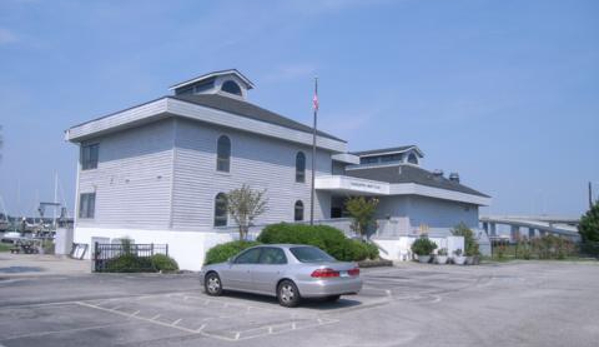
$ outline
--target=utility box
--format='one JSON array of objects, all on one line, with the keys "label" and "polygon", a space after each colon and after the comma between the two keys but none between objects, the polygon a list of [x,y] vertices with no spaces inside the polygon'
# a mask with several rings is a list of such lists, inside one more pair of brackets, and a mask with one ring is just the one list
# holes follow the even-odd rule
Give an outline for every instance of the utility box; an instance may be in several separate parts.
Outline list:
[{"label": "utility box", "polygon": [[74,235],[74,229],[66,227],[60,227],[56,229],[55,244],[55,255],[69,255],[71,252],[73,243]]}]

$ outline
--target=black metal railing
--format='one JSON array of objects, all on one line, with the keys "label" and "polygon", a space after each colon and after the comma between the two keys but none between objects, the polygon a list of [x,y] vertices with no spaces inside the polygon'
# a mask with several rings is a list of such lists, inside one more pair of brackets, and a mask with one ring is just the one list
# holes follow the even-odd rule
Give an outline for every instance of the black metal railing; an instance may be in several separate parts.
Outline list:
[{"label": "black metal railing", "polygon": [[149,272],[156,271],[153,260],[154,256],[160,254],[168,256],[168,244],[135,244],[127,243],[105,244],[95,243],[93,247],[92,259],[93,261],[93,270],[96,272]]}]

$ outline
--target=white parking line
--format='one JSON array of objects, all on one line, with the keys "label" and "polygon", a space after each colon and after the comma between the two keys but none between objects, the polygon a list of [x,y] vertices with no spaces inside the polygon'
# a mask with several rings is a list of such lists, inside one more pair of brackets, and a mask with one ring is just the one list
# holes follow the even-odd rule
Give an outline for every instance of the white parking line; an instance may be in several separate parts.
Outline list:
[{"label": "white parking line", "polygon": [[[170,324],[154,320],[154,318],[151,319],[142,317],[113,310],[90,304],[83,302],[77,302],[78,305],[107,312],[109,312],[120,315],[125,317],[134,319],[159,325],[176,329],[189,333],[193,334],[197,334],[198,332],[194,330],[185,328],[180,326],[177,326]],[[158,317],[161,315],[157,315]]]}]

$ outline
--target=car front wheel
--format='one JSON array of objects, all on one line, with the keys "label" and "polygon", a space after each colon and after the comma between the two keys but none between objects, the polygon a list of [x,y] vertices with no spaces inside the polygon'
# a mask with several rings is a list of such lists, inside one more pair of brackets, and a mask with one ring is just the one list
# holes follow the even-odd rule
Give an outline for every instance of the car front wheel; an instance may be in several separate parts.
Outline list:
[{"label": "car front wheel", "polygon": [[207,294],[213,296],[218,296],[222,294],[222,284],[220,278],[216,273],[212,272],[206,276],[205,285],[205,289]]},{"label": "car front wheel", "polygon": [[298,305],[301,299],[299,291],[296,285],[292,281],[288,280],[283,280],[279,285],[277,291],[277,297],[280,304],[285,307],[294,307]]}]

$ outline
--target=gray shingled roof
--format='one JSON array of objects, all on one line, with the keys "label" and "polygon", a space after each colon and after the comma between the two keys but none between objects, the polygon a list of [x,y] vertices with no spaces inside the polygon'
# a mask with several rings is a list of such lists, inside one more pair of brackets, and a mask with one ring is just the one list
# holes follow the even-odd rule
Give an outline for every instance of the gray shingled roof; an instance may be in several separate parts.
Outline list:
[{"label": "gray shingled roof", "polygon": [[444,177],[436,177],[430,172],[424,169],[411,165],[395,165],[391,166],[386,166],[347,170],[345,175],[354,177],[391,183],[414,183],[432,187],[455,191],[485,197],[491,197],[459,183],[454,182]]},{"label": "gray shingled roof", "polygon": [[[220,110],[261,121],[312,134],[313,128],[280,115],[245,101],[216,94],[197,94],[195,95],[182,95],[168,96],[171,98],[211,108]],[[321,131],[317,131],[318,136],[326,137],[337,141],[346,142],[346,141]]]}]

